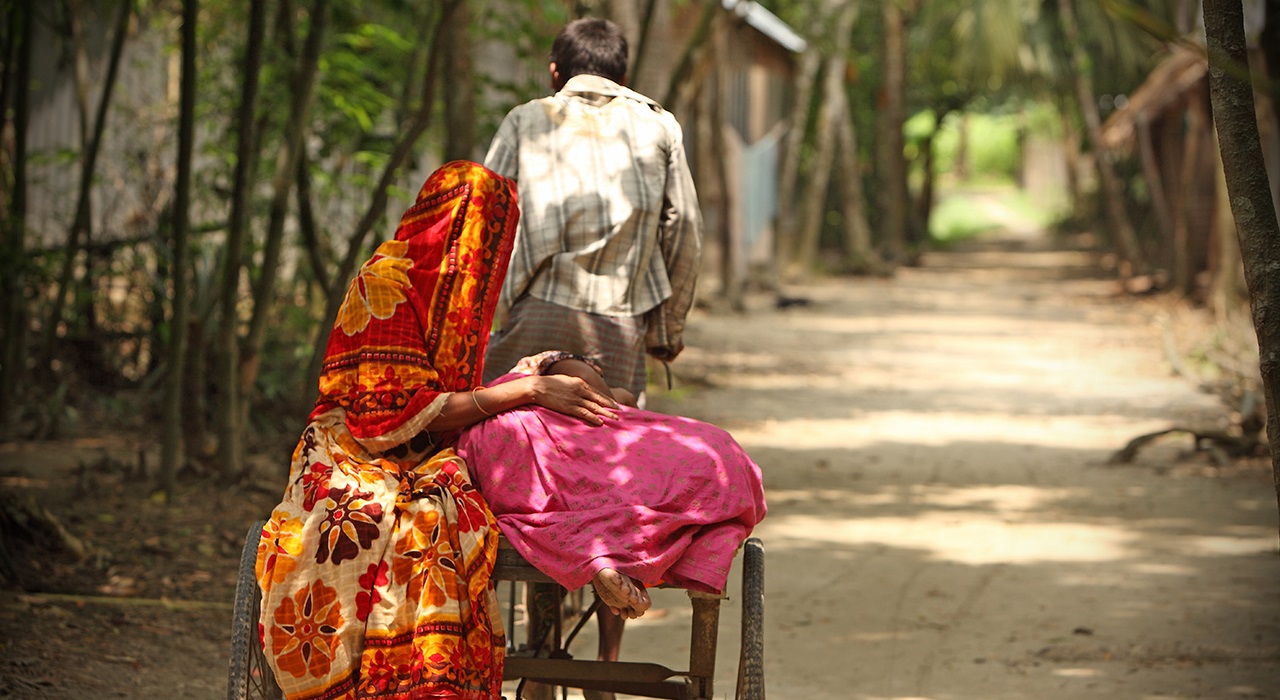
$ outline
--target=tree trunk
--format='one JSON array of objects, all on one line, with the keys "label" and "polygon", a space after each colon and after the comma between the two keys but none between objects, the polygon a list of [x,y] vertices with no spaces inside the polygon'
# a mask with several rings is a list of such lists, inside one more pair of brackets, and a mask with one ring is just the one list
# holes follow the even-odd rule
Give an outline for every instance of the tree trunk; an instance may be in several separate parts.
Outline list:
[{"label": "tree trunk", "polygon": [[1230,197],[1227,189],[1224,168],[1219,155],[1221,149],[1215,137],[1214,141],[1215,195],[1211,237],[1214,247],[1211,270],[1212,274],[1209,291],[1209,304],[1215,320],[1225,325],[1242,300],[1247,300],[1247,290],[1241,294],[1243,283],[1240,277],[1240,251],[1235,223],[1231,213]]},{"label": "tree trunk", "polygon": [[710,34],[712,21],[716,16],[720,6],[716,2],[707,2],[697,24],[685,46],[673,72],[661,103],[668,109],[674,111],[689,101],[702,82],[698,68],[705,63],[700,55],[707,53],[705,43]]},{"label": "tree trunk", "polygon": [[629,84],[636,85],[641,75],[641,69],[643,65],[643,59],[646,52],[656,10],[657,0],[645,0],[644,7],[640,22],[638,38],[632,49],[632,61],[629,70]]},{"label": "tree trunk", "polygon": [[1198,4],[1196,0],[1176,0],[1176,6],[1174,22],[1178,36],[1180,36],[1188,34],[1195,29],[1197,24]]},{"label": "tree trunk", "polygon": [[460,3],[454,11],[452,30],[444,34],[446,46],[443,56],[443,96],[446,126],[444,157],[445,161],[474,159],[476,146],[476,110],[473,90],[475,85],[469,26],[469,12],[465,3]]},{"label": "tree trunk", "polygon": [[1028,187],[1028,177],[1027,148],[1030,135],[1030,127],[1025,109],[1020,109],[1016,114],[1016,177],[1019,190],[1025,193]]},{"label": "tree trunk", "polygon": [[1199,99],[1192,98],[1188,106],[1184,135],[1182,168],[1179,176],[1178,191],[1179,195],[1173,218],[1173,238],[1171,247],[1173,259],[1173,275],[1175,288],[1186,294],[1193,284],[1190,261],[1190,202],[1195,194],[1193,190],[1200,170],[1201,139],[1207,127],[1203,122]]},{"label": "tree trunk", "polygon": [[1280,276],[1274,272],[1280,268],[1280,230],[1263,159],[1251,84],[1230,68],[1248,65],[1240,0],[1204,0],[1203,8],[1210,69],[1211,98],[1232,213],[1235,220],[1260,355],[1260,369],[1267,412],[1267,428],[1276,494],[1280,505],[1280,317]]},{"label": "tree trunk", "polygon": [[421,85],[417,72],[426,63],[426,57],[431,50],[430,41],[432,30],[431,18],[435,12],[431,3],[414,3],[412,20],[416,29],[405,72],[405,79],[395,113],[395,123],[406,123],[411,119],[418,103],[417,91]]},{"label": "tree trunk", "polygon": [[1063,130],[1063,153],[1069,198],[1073,215],[1078,219],[1083,218],[1085,214],[1085,201],[1080,181],[1080,160],[1081,138],[1079,130],[1066,104],[1062,104],[1059,111],[1061,123]]},{"label": "tree trunk", "polygon": [[[6,14],[6,23],[0,31],[0,106],[4,110],[0,115],[0,132],[8,133],[9,114],[8,110],[15,80],[17,57],[25,41],[21,33],[23,21],[28,13],[16,8]],[[5,148],[0,148],[0,167],[11,164],[7,144]],[[0,217],[8,217],[7,202],[0,199]],[[0,182],[7,186],[9,182],[6,178],[9,174],[0,168]]]},{"label": "tree trunk", "polygon": [[[196,297],[189,305],[187,314],[186,355],[183,374],[182,437],[184,458],[202,461],[214,456],[208,450],[209,433],[207,420],[208,406],[207,388],[209,379],[207,372],[210,350],[207,330],[210,326],[205,321],[200,310],[200,293],[194,290],[189,296]],[[200,286],[200,280],[197,274],[189,285],[197,290]]]},{"label": "tree trunk", "polygon": [[[68,37],[72,47],[76,104],[79,112],[80,143],[83,149],[89,143],[91,136],[90,88],[92,83],[87,47],[84,32],[84,18],[80,12],[82,3],[75,0],[64,0],[63,5],[66,21]],[[82,334],[92,343],[96,324],[92,294],[72,294],[74,306],[70,315],[85,325],[76,331]],[[92,245],[92,201],[91,196],[86,202],[85,220],[86,224],[83,229],[83,240],[79,246],[87,251]],[[86,254],[83,278],[77,283],[84,289],[93,289],[93,254]],[[82,168],[88,153],[82,151],[81,156]]]},{"label": "tree trunk", "polygon": [[921,144],[922,158],[922,182],[919,196],[913,203],[910,229],[912,233],[911,242],[917,256],[928,246],[930,239],[930,225],[935,196],[936,172],[936,155],[934,145],[936,137],[939,132],[946,117],[952,110],[948,105],[934,110],[934,126]]},{"label": "tree trunk", "polygon": [[713,90],[709,97],[710,107],[708,111],[713,159],[712,165],[719,195],[717,203],[718,213],[717,219],[721,256],[721,294],[730,309],[737,311],[743,310],[742,288],[738,273],[740,257],[743,253],[739,245],[739,237],[735,235],[738,207],[737,194],[731,184],[727,159],[726,130],[731,128],[725,116],[725,108],[729,98],[728,91],[729,73],[734,67],[727,54],[727,28],[724,23],[716,23],[712,39],[712,61],[716,68],[713,75]]},{"label": "tree trunk", "polygon": [[172,312],[170,320],[171,339],[168,349],[168,370],[164,382],[165,394],[160,466],[161,486],[168,501],[172,502],[176,485],[176,477],[182,456],[183,397],[188,315],[187,253],[197,71],[196,67],[198,0],[183,0],[180,98],[172,240]]},{"label": "tree trunk", "polygon": [[[1151,198],[1151,203],[1164,245],[1173,251],[1173,263],[1175,283],[1184,295],[1189,291],[1186,287],[1186,250],[1184,245],[1180,254],[1176,243],[1179,235],[1174,223],[1174,216],[1166,194],[1166,189],[1159,165],[1156,159],[1152,141],[1153,137],[1148,120],[1144,115],[1138,115],[1135,120],[1136,133],[1135,134],[1144,175]],[[1191,151],[1183,151],[1189,161],[1194,162]],[[1180,196],[1178,201],[1185,201],[1186,196]],[[1182,228],[1185,234],[1185,223]],[[1186,207],[1178,207],[1182,211]]]},{"label": "tree trunk", "polygon": [[821,98],[815,130],[815,159],[809,171],[803,194],[798,196],[799,204],[796,218],[797,226],[792,242],[791,253],[786,260],[785,277],[792,279],[808,274],[815,267],[823,227],[828,189],[835,159],[842,120],[848,120],[848,105],[845,89],[845,77],[848,53],[853,25],[857,14],[857,4],[852,2],[841,2],[832,6],[834,14],[822,18],[834,24],[832,48],[823,68]]},{"label": "tree trunk", "polygon": [[[1280,11],[1275,11],[1275,6],[1273,2],[1268,8],[1263,28],[1258,41],[1258,46],[1262,49],[1266,71],[1266,76],[1273,81],[1280,81]],[[1274,89],[1266,96],[1274,104],[1280,101],[1280,96]],[[1280,104],[1272,112],[1280,115]]]},{"label": "tree trunk", "polygon": [[[842,81],[838,95],[840,116],[835,124],[839,154],[838,165],[840,170],[845,248],[845,266],[848,271],[856,273],[879,273],[883,271],[884,264],[872,243],[872,232],[867,218],[866,199],[863,189],[857,135],[849,106],[847,94]],[[844,75],[844,65],[839,72]]]},{"label": "tree trunk", "polygon": [[1268,8],[1265,22],[1257,44],[1261,49],[1261,71],[1270,82],[1271,90],[1255,93],[1266,102],[1266,108],[1258,111],[1266,116],[1265,133],[1263,137],[1264,157],[1269,153],[1268,169],[1272,192],[1273,204],[1280,210],[1280,6],[1272,2]]},{"label": "tree trunk", "polygon": [[326,240],[321,239],[311,199],[312,190],[310,172],[311,163],[309,158],[305,152],[300,155],[297,172],[296,195],[298,206],[298,228],[302,240],[302,244],[316,282],[327,299],[331,291],[333,283],[329,270],[332,254]]},{"label": "tree trunk", "polygon": [[[6,78],[5,91],[12,90],[13,110],[12,183],[3,242],[5,254],[0,259],[0,320],[3,324],[3,353],[0,357],[0,427],[7,433],[16,418],[15,400],[26,365],[25,340],[26,336],[25,309],[22,301],[25,273],[26,182],[27,136],[29,132],[31,67],[33,51],[34,7],[23,4],[9,13],[11,55],[16,57],[12,88]],[[0,110],[8,105],[7,100],[0,103]],[[5,69],[7,77],[10,63],[6,61]],[[0,119],[0,131],[4,123]]]},{"label": "tree trunk", "polygon": [[843,116],[838,113],[841,101],[832,94],[843,91],[843,74],[835,71],[833,64],[844,64],[840,59],[830,59],[824,69],[822,104],[820,108],[816,130],[815,157],[805,189],[799,214],[800,227],[795,238],[795,247],[789,259],[786,276],[789,280],[799,278],[809,273],[815,265],[823,223],[827,191],[835,156],[835,143],[837,135],[837,120]]},{"label": "tree trunk", "polygon": [[809,46],[801,56],[795,88],[795,100],[790,112],[786,142],[779,174],[777,235],[774,245],[775,275],[789,266],[797,249],[797,238],[799,234],[800,204],[796,195],[801,153],[805,140],[809,112],[821,62],[821,55],[815,47]]},{"label": "tree trunk", "polygon": [[253,394],[268,317],[273,315],[272,295],[278,273],[281,249],[291,189],[296,180],[296,169],[308,127],[308,117],[313,97],[328,9],[327,0],[315,0],[310,13],[310,25],[293,83],[295,87],[286,124],[288,131],[277,155],[262,266],[253,291],[253,311],[243,345],[239,366],[239,420],[246,426]]},{"label": "tree trunk", "polygon": [[1113,241],[1123,261],[1119,271],[1122,279],[1127,281],[1133,274],[1145,272],[1146,267],[1134,230],[1125,212],[1120,183],[1113,171],[1103,136],[1101,122],[1091,81],[1091,61],[1080,40],[1074,7],[1071,0],[1062,0],[1059,8],[1064,31],[1070,52],[1077,100],[1092,143],[1104,206]]},{"label": "tree trunk", "polygon": [[85,152],[82,159],[81,175],[75,216],[71,227],[62,265],[57,280],[52,304],[45,330],[43,346],[46,358],[51,362],[66,299],[74,279],[74,262],[80,251],[83,239],[89,237],[91,222],[91,195],[97,157],[100,151],[110,101],[117,77],[132,7],[132,2],[122,2],[106,73],[90,140],[84,144]]},{"label": "tree trunk", "polygon": [[332,280],[327,299],[324,320],[321,324],[307,371],[308,385],[317,386],[330,333],[346,291],[345,284],[354,272],[365,238],[374,225],[385,213],[387,191],[417,140],[430,124],[441,49],[443,45],[442,35],[452,22],[453,14],[464,0],[451,0],[442,7],[427,59],[427,67],[424,74],[420,103],[411,123],[403,129],[400,141],[396,144],[374,191],[368,208],[349,239],[347,252]]},{"label": "tree trunk", "polygon": [[[66,22],[66,33],[71,47],[75,98],[79,114],[80,143],[83,147],[89,141],[90,117],[89,91],[91,82],[89,64],[83,29],[83,19],[78,10],[80,9],[74,0],[64,0],[62,4]],[[82,163],[87,154],[81,153]]]},{"label": "tree trunk", "polygon": [[968,112],[961,112],[957,128],[958,135],[953,168],[954,176],[959,183],[969,179],[969,124],[970,118]]},{"label": "tree trunk", "polygon": [[218,384],[221,389],[216,411],[219,453],[219,472],[223,478],[234,478],[244,471],[243,453],[244,431],[239,419],[239,315],[237,311],[250,196],[253,189],[255,166],[255,114],[265,30],[266,0],[251,0],[242,76],[243,80],[237,118],[237,151],[233,173],[228,235],[225,249],[223,275],[219,304],[222,322],[218,340]]},{"label": "tree trunk", "polygon": [[904,12],[896,0],[887,0],[884,4],[884,80],[877,141],[879,193],[878,219],[883,237],[883,246],[890,264],[895,265],[902,262],[905,250],[907,195],[903,126],[905,119],[906,60],[905,51],[905,23]]}]

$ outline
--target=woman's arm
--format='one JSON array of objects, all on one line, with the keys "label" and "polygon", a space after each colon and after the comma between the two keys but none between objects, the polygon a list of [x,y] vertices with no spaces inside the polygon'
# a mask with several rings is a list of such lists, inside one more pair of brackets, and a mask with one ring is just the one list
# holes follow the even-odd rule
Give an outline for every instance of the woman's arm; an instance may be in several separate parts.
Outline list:
[{"label": "woman's arm", "polygon": [[580,377],[600,393],[613,398],[617,404],[622,404],[634,407],[638,406],[636,396],[626,388],[608,386],[600,372],[592,365],[575,357],[555,362],[547,370],[547,374],[561,374]]},{"label": "woman's arm", "polygon": [[554,363],[547,368],[546,374],[562,374],[580,377],[599,392],[614,399],[616,403],[636,408],[638,403],[636,396],[630,391],[623,387],[612,387],[608,386],[603,376],[595,366],[578,358],[568,358]]},{"label": "woman's arm", "polygon": [[605,418],[617,418],[614,410],[618,405],[606,386],[601,390],[582,376],[563,374],[549,374],[522,377],[473,392],[456,392],[448,396],[440,414],[428,424],[427,429],[433,432],[443,432],[464,428],[504,411],[530,404],[536,404],[579,419],[588,424],[598,426],[603,424]]}]

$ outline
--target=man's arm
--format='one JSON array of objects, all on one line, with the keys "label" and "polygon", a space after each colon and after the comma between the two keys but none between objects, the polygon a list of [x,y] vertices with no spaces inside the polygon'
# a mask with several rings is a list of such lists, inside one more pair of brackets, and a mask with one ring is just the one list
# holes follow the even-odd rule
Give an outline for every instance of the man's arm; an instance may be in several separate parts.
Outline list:
[{"label": "man's arm", "polygon": [[514,109],[505,116],[492,140],[484,161],[483,165],[498,174],[513,180],[518,180],[518,131]]},{"label": "man's arm", "polygon": [[693,302],[702,249],[702,219],[692,175],[687,162],[681,131],[677,123],[674,130],[675,135],[668,154],[663,213],[659,226],[659,239],[672,291],[672,295],[650,313],[646,341],[648,353],[661,360],[668,361],[675,358],[683,348],[682,336],[686,318]]}]

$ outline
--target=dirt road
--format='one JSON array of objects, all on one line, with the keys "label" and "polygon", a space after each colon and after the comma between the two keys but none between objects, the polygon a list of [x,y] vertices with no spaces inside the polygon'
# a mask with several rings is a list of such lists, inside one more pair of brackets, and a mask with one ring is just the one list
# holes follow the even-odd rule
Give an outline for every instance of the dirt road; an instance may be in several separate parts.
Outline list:
[{"label": "dirt road", "polygon": [[[742,316],[697,314],[691,321],[688,351],[675,364],[677,389],[653,392],[652,407],[706,419],[729,428],[764,468],[770,513],[757,532],[766,545],[766,678],[770,700],[1033,700],[1280,697],[1280,566],[1275,495],[1262,461],[1217,470],[1179,438],[1151,446],[1130,466],[1108,466],[1104,460],[1135,435],[1176,424],[1221,420],[1223,407],[1165,368],[1150,304],[1115,297],[1090,256],[1025,235],[1010,242],[928,255],[923,268],[902,270],[894,280],[835,280],[787,291],[811,302],[780,311],[760,296]],[[84,591],[73,580],[78,571],[46,565],[47,579],[95,596],[139,597],[155,604],[8,595],[0,598],[0,698],[223,698],[230,598],[238,548],[246,523],[267,513],[278,494],[278,466],[265,460],[261,488],[230,492],[210,484],[187,485],[172,510],[146,500],[128,466],[148,444],[116,435],[59,445],[0,445],[5,488],[24,489],[108,556],[108,574]],[[679,592],[657,591],[654,612],[628,626],[623,657],[683,666],[688,652],[688,605]],[[731,598],[722,615],[717,697],[733,697],[740,608]],[[573,651],[589,658],[594,643],[588,630]],[[202,601],[214,607],[165,607],[177,599]]]},{"label": "dirt road", "polygon": [[[743,317],[694,318],[690,349],[675,367],[691,389],[654,397],[657,407],[714,421],[729,428],[764,468],[771,512],[757,532],[766,545],[766,679],[772,700],[928,698],[938,700],[1280,697],[1280,573],[1275,496],[1264,464],[1217,471],[1201,456],[1188,456],[1189,437],[1148,447],[1131,466],[1108,466],[1104,460],[1136,435],[1179,424],[1210,424],[1224,415],[1218,402],[1169,374],[1149,305],[1115,298],[1089,255],[1025,237],[927,257],[923,269],[906,269],[893,281],[855,280],[787,290],[812,302],[781,311],[764,306]],[[671,644],[670,625],[688,606],[677,598],[658,602],[672,614],[629,629],[628,650],[660,651]],[[721,692],[732,698],[737,643],[733,604],[722,621]]]}]

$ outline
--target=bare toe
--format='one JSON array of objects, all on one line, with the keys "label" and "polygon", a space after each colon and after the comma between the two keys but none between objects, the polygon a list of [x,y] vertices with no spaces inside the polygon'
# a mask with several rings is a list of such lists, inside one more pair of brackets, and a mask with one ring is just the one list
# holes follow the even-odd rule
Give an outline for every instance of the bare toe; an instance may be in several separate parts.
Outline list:
[{"label": "bare toe", "polygon": [[616,614],[620,614],[629,607],[625,594],[620,581],[621,577],[614,569],[603,569],[595,574],[592,583],[598,597]]},{"label": "bare toe", "polygon": [[651,600],[643,587],[630,578],[611,568],[603,568],[593,578],[594,587],[603,602],[611,608],[615,613],[627,618],[640,617],[651,605]]},{"label": "bare toe", "polygon": [[652,603],[651,599],[644,585],[640,582],[634,579],[630,579],[632,586],[636,592],[637,596],[637,602],[632,607],[637,613],[637,617],[641,615],[651,607]]}]

